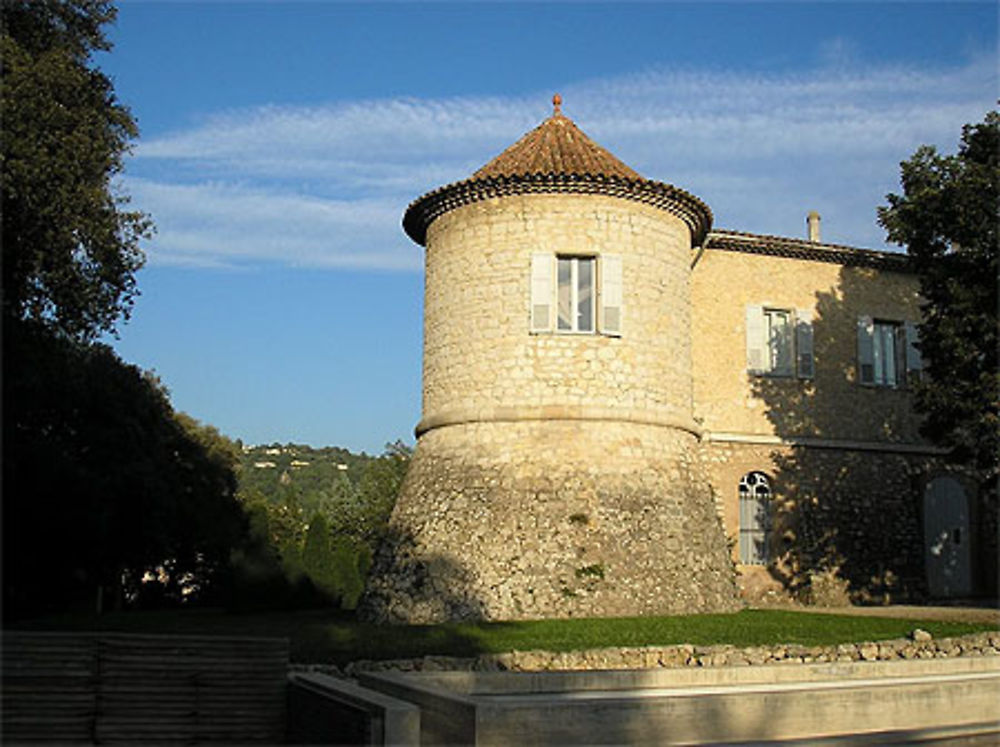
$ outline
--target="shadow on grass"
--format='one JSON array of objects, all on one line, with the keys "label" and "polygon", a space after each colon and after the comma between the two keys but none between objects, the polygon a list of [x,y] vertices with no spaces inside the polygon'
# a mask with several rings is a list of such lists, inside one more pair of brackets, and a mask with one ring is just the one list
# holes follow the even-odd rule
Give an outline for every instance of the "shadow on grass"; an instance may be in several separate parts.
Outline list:
[{"label": "shadow on grass", "polygon": [[917,626],[939,638],[997,629],[997,624],[848,616],[780,610],[746,610],[731,614],[628,618],[604,618],[437,624],[433,625],[383,625],[361,622],[339,613],[322,610],[244,614],[235,614],[217,610],[173,610],[156,612],[127,612],[102,615],[71,615],[18,622],[17,629],[39,630],[114,631],[137,633],[278,637],[289,638],[293,662],[343,664],[364,659],[379,660],[441,656],[469,658],[482,654],[524,650],[568,651],[612,647],[666,646],[678,644],[752,646],[779,644],[823,645],[904,638]]}]

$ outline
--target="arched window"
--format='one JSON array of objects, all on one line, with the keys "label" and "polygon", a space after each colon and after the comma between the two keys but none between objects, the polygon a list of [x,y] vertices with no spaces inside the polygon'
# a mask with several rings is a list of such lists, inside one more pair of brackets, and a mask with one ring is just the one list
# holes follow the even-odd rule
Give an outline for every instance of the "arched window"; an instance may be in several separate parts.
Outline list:
[{"label": "arched window", "polygon": [[739,555],[741,564],[754,565],[764,565],[767,561],[767,553],[769,518],[769,506],[771,491],[768,477],[761,472],[750,472],[742,477],[739,484]]}]

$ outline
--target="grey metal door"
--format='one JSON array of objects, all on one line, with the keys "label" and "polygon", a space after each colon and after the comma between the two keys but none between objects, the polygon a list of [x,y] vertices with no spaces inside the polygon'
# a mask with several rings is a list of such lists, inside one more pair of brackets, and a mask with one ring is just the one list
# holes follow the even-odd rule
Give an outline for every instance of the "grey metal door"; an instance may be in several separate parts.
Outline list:
[{"label": "grey metal door", "polygon": [[924,515],[925,559],[930,594],[935,597],[953,597],[968,596],[972,591],[970,553],[969,510],[968,499],[960,482],[952,477],[937,477],[928,484],[924,499]]}]

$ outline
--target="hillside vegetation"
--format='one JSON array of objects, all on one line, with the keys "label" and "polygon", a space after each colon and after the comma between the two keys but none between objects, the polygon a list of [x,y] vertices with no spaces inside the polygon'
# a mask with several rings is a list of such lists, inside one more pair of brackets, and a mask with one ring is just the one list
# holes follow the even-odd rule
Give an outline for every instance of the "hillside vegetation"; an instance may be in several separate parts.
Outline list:
[{"label": "hillside vegetation", "polygon": [[382,455],[355,454],[339,447],[314,448],[298,444],[241,446],[236,471],[239,486],[237,494],[249,519],[249,540],[235,557],[237,607],[310,606],[334,603],[347,610],[356,607],[375,549],[383,534],[409,462],[410,449],[399,442],[388,445]]}]

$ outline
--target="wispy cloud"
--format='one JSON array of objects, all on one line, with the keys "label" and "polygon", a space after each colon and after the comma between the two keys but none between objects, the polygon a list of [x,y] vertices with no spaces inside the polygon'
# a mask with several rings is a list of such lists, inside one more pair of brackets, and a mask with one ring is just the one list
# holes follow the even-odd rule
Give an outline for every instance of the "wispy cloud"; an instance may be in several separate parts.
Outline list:
[{"label": "wispy cloud", "polygon": [[[408,270],[419,268],[419,252],[402,234],[398,223],[407,203],[427,190],[466,176],[548,115],[547,91],[512,98],[391,99],[314,107],[273,106],[219,113],[189,128],[140,143],[130,168],[129,188],[137,204],[152,213],[160,231],[150,251],[152,262],[227,265],[278,262],[309,266],[342,266]],[[675,183],[707,200],[725,227],[773,233],[797,233],[806,209],[823,211],[827,239],[862,245],[879,245],[883,235],[874,222],[874,209],[897,184],[898,163],[924,142],[953,150],[962,123],[978,120],[993,103],[998,78],[993,57],[976,57],[957,69],[859,68],[843,41],[831,40],[825,66],[791,76],[653,69],[625,76],[580,82],[563,91],[566,112],[589,134],[647,177]]]},{"label": "wispy cloud", "polygon": [[125,184],[137,203],[154,211],[158,229],[151,260],[159,264],[223,267],[239,267],[276,262],[292,266],[364,268],[413,271],[421,266],[421,251],[403,236],[398,224],[405,204],[388,199],[335,200],[226,183],[173,184],[132,178]]}]

